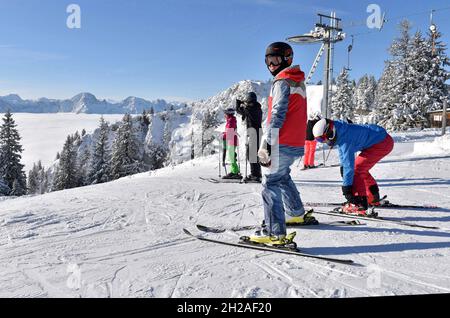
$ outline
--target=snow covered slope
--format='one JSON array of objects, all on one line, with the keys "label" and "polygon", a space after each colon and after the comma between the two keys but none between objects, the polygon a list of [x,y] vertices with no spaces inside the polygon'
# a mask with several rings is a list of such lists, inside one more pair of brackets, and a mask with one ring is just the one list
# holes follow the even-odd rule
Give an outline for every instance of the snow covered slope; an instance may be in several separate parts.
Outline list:
[{"label": "snow covered slope", "polygon": [[[328,297],[346,297],[450,292],[450,154],[433,157],[413,154],[415,142],[432,142],[438,132],[430,131],[396,135],[397,142],[394,153],[373,169],[383,193],[396,203],[434,203],[444,208],[431,211],[403,210],[379,210],[382,216],[439,227],[443,230],[425,230],[367,221],[367,225],[355,227],[306,227],[297,230],[296,242],[306,252],[342,258],[351,258],[362,266],[349,266],[291,256],[216,245],[191,239],[182,232],[183,227],[193,229],[196,223],[211,225],[243,225],[260,223],[262,216],[260,185],[213,184],[200,180],[198,176],[217,176],[216,157],[200,158],[180,165],[121,179],[110,183],[0,202],[0,297]],[[296,166],[292,174],[304,201],[342,201],[338,167],[301,171]],[[217,236],[230,240],[238,239],[232,232]],[[318,215],[322,222],[340,219]],[[336,162],[337,154],[332,152],[330,162]]]}]

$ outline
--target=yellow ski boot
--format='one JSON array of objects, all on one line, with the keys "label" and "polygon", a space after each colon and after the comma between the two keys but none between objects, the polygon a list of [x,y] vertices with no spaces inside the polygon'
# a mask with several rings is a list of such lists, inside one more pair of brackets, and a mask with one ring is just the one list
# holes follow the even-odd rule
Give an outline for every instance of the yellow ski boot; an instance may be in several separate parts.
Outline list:
[{"label": "yellow ski boot", "polygon": [[241,239],[242,241],[258,245],[260,244],[263,245],[277,247],[296,247],[296,245],[293,241],[296,235],[296,232],[292,232],[287,235],[264,235],[266,234],[258,235],[256,234],[252,236],[248,237],[242,237]]},{"label": "yellow ski boot", "polygon": [[301,226],[314,225],[318,225],[319,223],[314,216],[312,216],[313,211],[312,209],[308,211],[303,215],[294,217],[287,215],[286,216],[286,225],[289,226]]}]

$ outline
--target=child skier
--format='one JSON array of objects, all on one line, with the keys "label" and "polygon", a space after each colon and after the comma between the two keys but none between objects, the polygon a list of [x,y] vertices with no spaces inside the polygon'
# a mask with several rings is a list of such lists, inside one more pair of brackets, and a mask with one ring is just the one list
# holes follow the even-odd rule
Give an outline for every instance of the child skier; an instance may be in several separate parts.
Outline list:
[{"label": "child skier", "polygon": [[258,154],[261,165],[267,168],[264,172],[262,197],[263,199],[265,220],[263,228],[254,235],[249,237],[249,241],[273,246],[286,245],[292,242],[295,232],[286,235],[286,223],[306,224],[310,222],[318,223],[315,219],[306,213],[297,188],[290,176],[290,167],[296,159],[303,155],[305,141],[307,114],[307,107],[305,77],[299,66],[292,66],[293,56],[293,51],[289,44],[281,42],[277,42],[270,45],[266,50],[265,61],[267,67],[274,77],[270,95],[266,130]]},{"label": "child skier", "polygon": [[321,118],[320,112],[316,111],[308,115],[307,129],[306,136],[305,144],[304,165],[303,170],[314,168],[316,167],[314,162],[315,158],[315,154],[317,143],[312,133],[312,130],[314,126]]},{"label": "child skier", "polygon": [[[322,119],[313,126],[313,135],[318,142],[325,143],[332,147],[335,145],[339,146],[339,156],[342,168],[343,182],[342,191],[347,201],[342,208],[343,213],[362,215],[367,215],[368,205],[376,206],[380,204],[380,199],[379,188],[376,181],[369,172],[373,166],[392,151],[394,144],[392,137],[387,133],[385,129],[377,125],[365,125],[349,124],[342,121],[335,121],[328,119]],[[355,153],[361,150],[361,152],[355,160]]]},{"label": "child skier", "polygon": [[[225,109],[226,127],[225,131],[222,135],[224,150],[224,154],[226,153],[229,160],[231,164],[231,169],[230,173],[223,177],[223,179],[242,179],[237,161],[236,147],[238,146],[237,129],[237,121],[235,115],[235,110],[232,108]],[[223,164],[225,167],[225,160],[223,160]]]}]

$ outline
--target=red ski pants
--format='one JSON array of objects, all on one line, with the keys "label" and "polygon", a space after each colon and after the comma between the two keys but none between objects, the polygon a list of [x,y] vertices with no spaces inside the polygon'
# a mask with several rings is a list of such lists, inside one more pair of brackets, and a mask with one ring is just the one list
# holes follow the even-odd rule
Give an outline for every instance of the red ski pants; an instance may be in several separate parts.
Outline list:
[{"label": "red ski pants", "polygon": [[315,153],[316,149],[317,141],[313,140],[313,141],[306,140],[305,143],[304,166],[314,166]]},{"label": "red ski pants", "polygon": [[387,137],[381,142],[374,145],[369,148],[363,150],[355,160],[355,171],[353,185],[353,194],[360,196],[368,196],[368,202],[373,202],[373,196],[369,188],[374,185],[377,185],[376,181],[368,171],[378,162],[387,155],[393,150],[394,142],[391,136],[387,134]]}]

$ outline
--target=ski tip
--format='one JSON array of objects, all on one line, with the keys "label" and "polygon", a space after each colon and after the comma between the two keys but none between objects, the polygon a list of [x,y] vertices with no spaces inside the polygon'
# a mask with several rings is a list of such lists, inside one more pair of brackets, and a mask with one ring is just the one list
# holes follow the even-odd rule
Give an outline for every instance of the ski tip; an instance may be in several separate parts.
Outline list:
[{"label": "ski tip", "polygon": [[193,236],[193,235],[190,231],[185,228],[183,228],[183,232],[188,235]]}]

